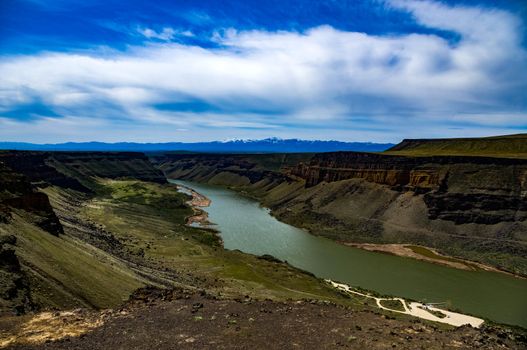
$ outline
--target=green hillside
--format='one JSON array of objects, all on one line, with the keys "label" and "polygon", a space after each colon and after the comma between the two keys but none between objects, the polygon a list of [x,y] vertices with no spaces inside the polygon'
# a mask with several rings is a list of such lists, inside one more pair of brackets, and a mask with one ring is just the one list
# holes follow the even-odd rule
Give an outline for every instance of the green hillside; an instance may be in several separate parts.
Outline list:
[{"label": "green hillside", "polygon": [[384,152],[386,154],[416,156],[430,156],[437,155],[446,156],[450,155],[461,156],[482,156],[495,157],[518,158],[527,158],[527,134],[510,135],[480,138],[463,138],[441,139],[406,139],[397,145]]}]

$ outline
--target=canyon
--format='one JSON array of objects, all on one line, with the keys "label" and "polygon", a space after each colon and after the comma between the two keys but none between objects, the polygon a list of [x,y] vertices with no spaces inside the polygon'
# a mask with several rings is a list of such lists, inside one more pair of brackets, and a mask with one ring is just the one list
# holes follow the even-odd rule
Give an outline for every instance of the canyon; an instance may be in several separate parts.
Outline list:
[{"label": "canyon", "polygon": [[[330,312],[334,307],[343,308],[340,317],[351,317],[350,326],[368,322],[372,331],[385,320],[401,332],[415,323],[429,324],[378,310],[361,298],[341,294],[316,277],[271,257],[260,257],[224,249],[216,231],[186,226],[187,218],[195,214],[187,204],[190,197],[178,192],[166,177],[224,186],[256,199],[282,221],[307,230],[311,233],[345,243],[404,244],[410,243],[435,248],[440,253],[485,264],[518,275],[526,275],[525,218],[526,164],[525,160],[481,157],[413,157],[354,152],[283,154],[199,154],[116,152],[64,152],[0,151],[0,316],[0,339],[15,348],[64,347],[63,339],[74,339],[79,348],[92,348],[103,344],[89,334],[110,325],[109,331],[117,335],[125,326],[119,310],[134,316],[131,325],[144,314],[159,327],[173,305],[194,311],[191,301],[208,304],[214,311],[246,309],[254,318],[252,307],[267,299],[265,307],[280,313],[283,307],[304,310],[297,301],[311,305],[314,311],[304,315],[317,327],[322,327],[315,314]],[[520,347],[525,343],[522,331],[488,325],[476,331],[466,328],[439,330],[431,328],[429,335],[411,340],[412,344],[425,344],[425,338],[434,335],[447,344],[451,336],[467,346],[484,342],[491,347],[500,343]],[[42,317],[48,310],[58,310],[65,330],[93,319],[104,319],[93,328],[75,330],[74,334],[88,334],[85,339],[63,333],[33,340],[22,331]],[[137,292],[149,287],[152,299],[144,304]],[[171,290],[183,290],[185,297],[172,300],[165,296]],[[405,342],[404,337],[386,335],[390,342]],[[370,344],[370,329],[358,344]],[[341,335],[324,339],[329,342],[340,341]],[[153,314],[148,311],[154,303],[159,313]],[[237,333],[228,323],[226,331]]]},{"label": "canyon", "polygon": [[152,158],[168,177],[227,186],[258,198],[279,219],[313,233],[346,243],[415,244],[431,247],[444,254],[485,264],[519,275],[527,275],[527,160],[519,159],[466,156],[443,156],[415,157],[353,152],[332,152],[316,154],[284,154],[281,158],[276,155],[221,155],[215,154],[199,155],[171,154]]}]

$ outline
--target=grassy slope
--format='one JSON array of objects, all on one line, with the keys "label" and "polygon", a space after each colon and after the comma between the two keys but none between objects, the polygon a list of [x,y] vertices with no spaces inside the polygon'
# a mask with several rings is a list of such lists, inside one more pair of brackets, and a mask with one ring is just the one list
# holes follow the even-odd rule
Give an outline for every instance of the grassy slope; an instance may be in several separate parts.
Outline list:
[{"label": "grassy slope", "polygon": [[0,232],[14,232],[18,238],[17,245],[17,253],[30,280],[31,286],[31,297],[36,304],[42,307],[68,308],[82,306],[92,306],[102,308],[117,305],[127,298],[131,291],[144,285],[139,277],[132,272],[124,265],[104,252],[71,237],[62,235],[58,237],[52,235],[33,225],[22,217],[17,215],[9,226],[0,228]]},{"label": "grassy slope", "polygon": [[[118,306],[136,289],[147,284],[162,286],[181,286],[193,289],[202,289],[230,298],[242,298],[247,295],[253,298],[281,300],[302,298],[329,300],[348,305],[364,305],[362,301],[345,297],[318,279],[282,263],[278,263],[236,251],[223,250],[215,232],[187,227],[184,222],[193,211],[184,203],[189,199],[173,186],[130,180],[99,180],[99,193],[76,208],[67,206],[67,194],[73,194],[57,187],[49,187],[45,189],[65,225],[65,234],[56,237],[34,226],[23,212],[17,213],[10,225],[0,225],[0,234],[15,232],[18,238],[17,253],[30,280],[32,298],[40,308],[54,308],[65,309],[79,307],[105,308]],[[85,233],[85,238],[74,233],[80,227],[73,227],[76,220],[88,222],[105,232],[109,232],[123,244],[119,252],[101,249],[86,237],[95,233]],[[76,219],[64,222],[65,213]]]},{"label": "grassy slope", "polygon": [[512,135],[482,138],[437,139],[419,140],[406,140],[383,153],[388,154],[414,156],[424,156],[441,155],[446,156],[450,155],[463,156],[485,156],[496,157],[519,158],[527,158],[527,134],[520,134],[516,135]]},{"label": "grassy slope", "polygon": [[[95,154],[91,157],[84,154],[56,154],[45,161],[70,178],[78,180],[94,192],[82,193],[58,184],[40,189],[47,195],[64,229],[64,234],[55,237],[34,225],[35,213],[19,210],[11,222],[0,224],[0,234],[17,234],[16,252],[30,281],[32,299],[42,308],[69,308],[83,306],[103,308],[117,306],[136,289],[147,284],[159,286],[181,286],[206,290],[237,297],[244,296],[279,299],[304,298],[330,299],[346,303],[351,302],[314,277],[283,264],[232,251],[224,251],[215,232],[187,227],[184,223],[193,210],[185,204],[189,197],[178,192],[174,186],[157,181],[164,176],[144,160],[110,154]],[[267,155],[259,166],[263,168],[281,166],[290,162],[289,156]],[[138,180],[111,180],[104,177],[114,178],[128,174],[141,178],[152,179],[157,182],[146,182]]]},{"label": "grassy slope", "polygon": [[[348,303],[349,301],[316,279],[284,264],[279,264],[235,251],[227,251],[218,246],[211,237],[211,232],[184,226],[185,217],[191,214],[188,208],[180,207],[181,201],[187,199],[185,195],[177,192],[175,187],[135,181],[124,181],[106,180],[101,182],[112,195],[94,199],[86,209],[86,216],[102,224],[120,239],[127,242],[130,249],[143,249],[146,258],[165,268],[177,270],[179,274],[189,274],[209,285],[208,289],[213,290],[227,296],[238,297],[245,295],[261,298],[283,299],[292,298],[323,298]],[[173,202],[176,208],[167,209],[165,204]]]}]

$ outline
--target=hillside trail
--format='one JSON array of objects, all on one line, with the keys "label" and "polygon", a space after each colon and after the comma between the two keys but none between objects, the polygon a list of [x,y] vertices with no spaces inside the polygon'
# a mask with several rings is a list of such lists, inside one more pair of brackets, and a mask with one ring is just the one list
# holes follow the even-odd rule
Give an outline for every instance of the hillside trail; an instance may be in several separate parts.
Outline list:
[{"label": "hillside trail", "polygon": [[[335,282],[330,280],[325,280],[334,287],[345,292],[373,299],[375,300],[378,307],[385,310],[409,315],[431,321],[444,323],[458,327],[468,324],[475,328],[479,328],[484,322],[484,320],[479,318],[459,313],[448,311],[417,302],[408,302],[401,298],[381,298],[359,292],[354,290],[349,286],[345,284]],[[397,300],[403,305],[404,311],[392,309],[386,307],[382,305],[381,301],[389,301],[392,300]],[[444,317],[439,317],[429,312],[430,311],[440,313],[444,315]]]}]

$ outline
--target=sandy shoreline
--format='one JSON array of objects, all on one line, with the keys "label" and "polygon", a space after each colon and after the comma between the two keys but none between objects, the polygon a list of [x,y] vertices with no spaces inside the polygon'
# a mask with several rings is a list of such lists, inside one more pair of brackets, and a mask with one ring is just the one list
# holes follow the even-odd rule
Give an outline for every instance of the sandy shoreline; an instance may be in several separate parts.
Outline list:
[{"label": "sandy shoreline", "polygon": [[200,208],[205,208],[210,206],[211,200],[205,196],[197,192],[193,189],[189,187],[183,185],[177,184],[178,189],[182,188],[192,196],[191,200],[186,202],[192,209],[194,213],[191,216],[187,217],[187,221],[186,224],[190,226],[191,225],[197,223],[201,226],[205,227],[211,224],[208,220],[208,213]]},{"label": "sandy shoreline", "polygon": [[[362,243],[338,242],[344,245],[370,251],[390,254],[403,257],[407,257],[429,262],[445,266],[459,269],[472,271],[483,270],[493,272],[497,272],[513,276],[519,278],[525,279],[525,277],[484,264],[468,260],[443,255],[432,248],[409,244],[384,244]],[[426,256],[418,253],[409,248],[413,246],[426,249],[438,257],[436,258]]]},{"label": "sandy shoreline", "polygon": [[[345,292],[373,299],[374,299],[378,308],[393,312],[405,314],[431,321],[449,324],[458,327],[468,324],[475,328],[479,328],[484,322],[484,320],[476,317],[446,310],[417,302],[407,302],[405,299],[396,297],[390,298],[382,298],[359,292],[350,287],[349,285],[335,282],[331,280],[325,280],[331,285],[336,288]],[[383,306],[381,302],[387,300],[396,300],[400,302],[405,311],[393,309]],[[444,317],[438,317],[431,312],[441,313]]]}]

